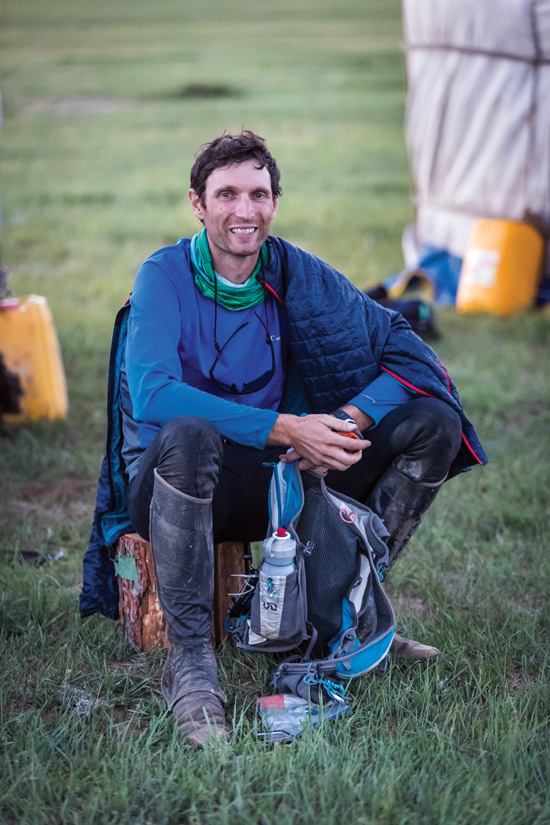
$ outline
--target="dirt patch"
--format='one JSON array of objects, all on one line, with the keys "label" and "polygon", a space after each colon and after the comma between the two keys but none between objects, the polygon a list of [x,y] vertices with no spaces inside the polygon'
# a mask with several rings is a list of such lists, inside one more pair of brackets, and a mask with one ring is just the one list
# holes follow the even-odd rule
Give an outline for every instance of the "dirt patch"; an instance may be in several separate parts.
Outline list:
[{"label": "dirt patch", "polygon": [[52,727],[57,723],[59,714],[55,708],[50,707],[42,708],[38,708],[32,703],[19,698],[14,701],[11,708],[11,717],[17,717],[28,712],[33,711],[37,714],[39,714],[42,721],[46,727]]},{"label": "dirt patch", "polygon": [[53,708],[45,708],[40,711],[40,714],[43,722],[46,727],[53,727],[57,723],[59,715],[57,710]]},{"label": "dirt patch", "polygon": [[122,661],[114,660],[109,660],[107,664],[110,669],[119,672],[132,672],[147,667],[147,662],[142,660],[128,660]]},{"label": "dirt patch", "polygon": [[26,701],[21,698],[16,698],[11,707],[11,715],[16,716],[20,715],[30,710],[36,709],[34,704]]},{"label": "dirt patch", "polygon": [[24,501],[14,501],[6,503],[5,512],[1,515],[6,519],[10,519],[19,522],[25,521],[30,528],[36,531],[41,540],[44,535],[49,535],[61,526],[83,524],[81,523],[91,524],[93,513],[93,505],[86,501],[71,501],[64,504],[49,504],[44,501],[37,501],[33,503]]},{"label": "dirt patch", "polygon": [[223,84],[195,83],[191,83],[167,93],[167,98],[194,99],[215,99],[240,97],[242,93],[239,89]]},{"label": "dirt patch", "polygon": [[541,608],[537,607],[534,601],[527,596],[526,596],[521,599],[515,600],[511,600],[509,603],[512,608],[521,614],[533,617],[537,617],[541,612]]},{"label": "dirt patch", "polygon": [[62,503],[70,499],[89,495],[92,488],[91,484],[70,476],[66,476],[56,481],[53,485],[43,482],[33,480],[25,482],[21,485],[20,496],[22,501],[33,504],[43,500],[53,503]]},{"label": "dirt patch", "polygon": [[62,524],[79,524],[85,522],[91,523],[93,514],[94,484],[67,475],[52,483],[34,480],[30,480],[23,483],[16,497],[6,501],[2,519],[20,522],[25,521],[36,526],[41,534],[45,531],[49,532]]},{"label": "dirt patch", "polygon": [[111,720],[114,731],[117,737],[121,740],[128,738],[132,733],[138,724],[139,720],[139,715],[134,713],[126,708],[115,706],[112,713]]},{"label": "dirt patch", "polygon": [[525,671],[518,667],[511,672],[508,677],[508,682],[509,688],[512,693],[520,689],[526,685],[534,681],[534,676],[527,673]]},{"label": "dirt patch", "polygon": [[392,596],[391,601],[394,612],[400,617],[425,617],[428,611],[428,607],[425,601],[419,596],[401,594],[397,596]]}]

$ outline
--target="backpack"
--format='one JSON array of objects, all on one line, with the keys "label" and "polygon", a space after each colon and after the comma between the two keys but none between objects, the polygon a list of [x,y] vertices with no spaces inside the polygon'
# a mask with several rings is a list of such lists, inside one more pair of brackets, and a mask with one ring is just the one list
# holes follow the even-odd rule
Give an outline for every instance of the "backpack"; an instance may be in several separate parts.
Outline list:
[{"label": "backpack", "polygon": [[[435,310],[431,304],[420,298],[410,298],[402,297],[398,299],[388,291],[384,285],[380,284],[363,292],[383,307],[399,312],[409,324],[412,330],[424,340],[434,340],[440,337],[436,321]],[[403,292],[416,289],[422,283],[419,276],[413,275],[408,282]]]},{"label": "backpack", "polygon": [[285,528],[296,543],[295,567],[286,577],[265,577],[261,567],[251,571],[242,589],[229,605],[226,625],[239,648],[251,652],[283,653],[293,651],[294,655],[280,663],[272,679],[277,692],[294,694],[318,703],[320,693],[331,699],[341,699],[346,682],[379,667],[384,670],[395,627],[394,613],[381,584],[388,563],[387,532],[381,519],[367,507],[326,487],[323,476],[310,470],[300,474],[296,462],[288,463],[274,463],[269,493],[270,524],[268,538],[280,528]]}]

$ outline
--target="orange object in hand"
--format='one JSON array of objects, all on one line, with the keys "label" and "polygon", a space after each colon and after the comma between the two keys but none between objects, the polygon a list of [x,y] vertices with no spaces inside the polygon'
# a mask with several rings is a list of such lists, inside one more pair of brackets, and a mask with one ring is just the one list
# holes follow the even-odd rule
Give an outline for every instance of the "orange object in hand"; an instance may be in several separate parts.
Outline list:
[{"label": "orange object in hand", "polygon": [[[346,437],[355,439],[359,440],[361,438],[360,437],[357,433],[353,432],[346,432],[344,433],[340,432],[340,434]],[[350,453],[354,451],[349,450],[345,450],[345,452]]]}]

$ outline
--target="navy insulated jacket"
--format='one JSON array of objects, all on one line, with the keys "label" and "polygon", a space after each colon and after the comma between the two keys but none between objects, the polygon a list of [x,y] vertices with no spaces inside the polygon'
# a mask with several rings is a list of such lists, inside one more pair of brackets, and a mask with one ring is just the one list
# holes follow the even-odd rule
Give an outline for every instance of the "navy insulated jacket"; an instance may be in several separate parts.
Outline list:
[{"label": "navy insulated jacket", "polygon": [[[487,459],[473,427],[464,413],[456,388],[432,348],[417,336],[399,313],[382,307],[364,294],[324,261],[276,237],[269,237],[269,263],[259,277],[284,306],[288,318],[291,355],[301,386],[294,394],[304,390],[312,413],[329,412],[346,403],[365,388],[383,370],[419,394],[436,397],[448,403],[460,416],[463,427],[462,445],[449,473],[449,478],[475,464],[485,464]],[[80,612],[83,617],[97,612],[113,618],[118,618],[118,589],[111,552],[119,536],[133,529],[126,510],[127,477],[121,455],[122,429],[119,407],[120,393],[120,367],[125,344],[129,304],[119,311],[115,324],[109,370],[107,447],[98,484],[98,495],[89,547],[84,558],[84,580],[80,600]]]}]

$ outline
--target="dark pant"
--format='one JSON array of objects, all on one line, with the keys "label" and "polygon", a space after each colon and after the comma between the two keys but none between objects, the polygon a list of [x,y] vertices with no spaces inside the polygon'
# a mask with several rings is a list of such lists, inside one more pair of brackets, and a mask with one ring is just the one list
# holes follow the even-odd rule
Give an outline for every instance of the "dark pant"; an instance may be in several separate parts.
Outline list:
[{"label": "dark pant", "polygon": [[[140,458],[138,472],[130,485],[128,493],[128,510],[135,529],[144,537],[149,538],[149,511],[153,488],[153,474],[155,467],[161,477],[177,490],[201,498],[213,497],[213,524],[215,541],[256,541],[265,538],[269,520],[267,502],[272,470],[263,463],[276,461],[285,448],[277,446],[262,450],[243,446],[224,441],[213,424],[202,417],[187,416],[173,419],[163,426],[153,441]],[[372,445],[363,452],[361,460],[344,472],[330,471],[325,479],[328,487],[364,502],[384,470],[398,458],[400,468],[411,479],[430,484],[436,484],[444,479],[460,446],[461,424],[458,415],[444,402],[431,398],[419,398],[403,404],[384,417],[378,426],[364,433]]]}]

